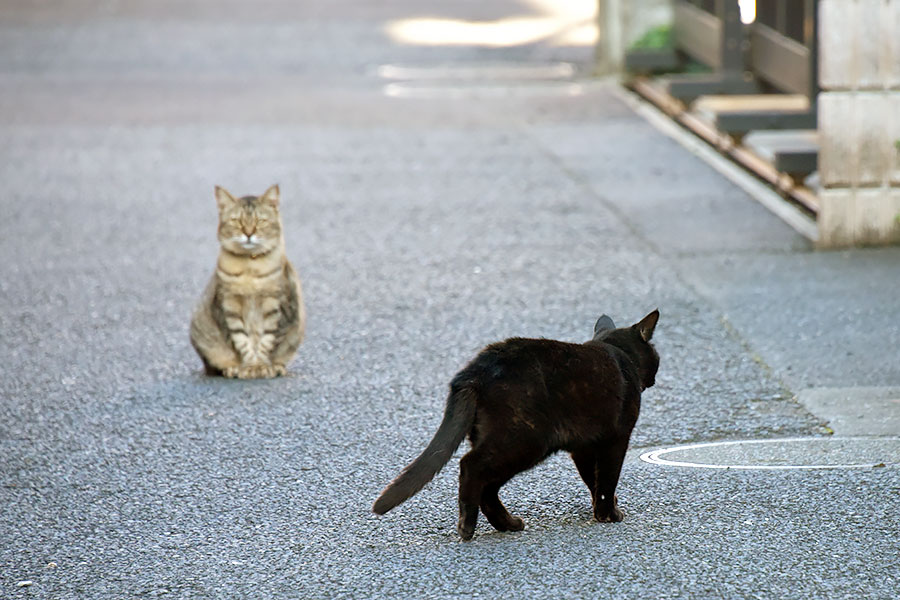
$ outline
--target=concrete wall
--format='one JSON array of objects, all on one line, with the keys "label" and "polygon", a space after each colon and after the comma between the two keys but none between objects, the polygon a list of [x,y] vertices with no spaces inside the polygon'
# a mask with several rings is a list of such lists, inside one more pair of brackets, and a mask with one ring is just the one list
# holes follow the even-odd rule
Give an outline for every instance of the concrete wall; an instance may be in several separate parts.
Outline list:
[{"label": "concrete wall", "polygon": [[821,145],[819,167],[823,188],[820,195],[821,208],[818,220],[821,245],[825,247],[894,243],[900,242],[900,149],[896,146],[900,138],[900,0],[820,0],[820,61],[819,132]]},{"label": "concrete wall", "polygon": [[598,0],[598,38],[596,62],[598,74],[619,73],[623,71],[626,50],[649,30],[657,26],[671,23],[673,19],[672,0]]}]

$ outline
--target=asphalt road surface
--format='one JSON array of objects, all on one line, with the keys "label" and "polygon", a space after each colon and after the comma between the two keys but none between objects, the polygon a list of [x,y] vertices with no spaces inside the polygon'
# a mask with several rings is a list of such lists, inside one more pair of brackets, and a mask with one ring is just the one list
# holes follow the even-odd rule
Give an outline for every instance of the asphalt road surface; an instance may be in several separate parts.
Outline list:
[{"label": "asphalt road surface", "polygon": [[[615,85],[588,77],[593,50],[564,36],[579,24],[534,2],[282,1],[78,2],[7,2],[0,7],[0,380],[0,598],[897,598],[900,588],[900,469],[718,470],[659,466],[635,458],[643,450],[690,442],[829,435],[829,423],[797,400],[805,389],[889,390],[900,387],[900,252],[893,248],[821,253],[718,173],[630,110]],[[448,381],[484,344],[514,335],[584,341],[600,313],[631,323],[658,306],[662,315],[655,335],[662,363],[655,387],[647,391],[618,494],[627,519],[618,525],[592,522],[589,496],[568,457],[559,455],[513,480],[500,495],[527,526],[522,533],[497,533],[481,518],[473,542],[461,543],[455,532],[457,457],[417,496],[382,518],[369,512],[378,491],[425,446],[440,420]],[[206,378],[187,338],[189,314],[215,264],[215,184],[239,194],[258,193],[279,182],[288,252],[303,281],[308,311],[308,336],[285,379],[251,382]],[[407,32],[425,29],[439,42],[441,32],[472,33],[467,43],[426,45]],[[517,37],[524,22],[544,33]]]}]

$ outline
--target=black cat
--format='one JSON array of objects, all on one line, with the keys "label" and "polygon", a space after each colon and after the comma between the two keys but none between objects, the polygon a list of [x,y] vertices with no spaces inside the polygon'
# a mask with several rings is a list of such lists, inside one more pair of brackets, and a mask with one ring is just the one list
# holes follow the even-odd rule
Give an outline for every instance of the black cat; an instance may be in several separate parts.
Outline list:
[{"label": "black cat", "polygon": [[514,338],[488,346],[452,380],[442,423],[427,448],[390,483],[373,505],[373,512],[382,515],[417,493],[445,465],[467,434],[473,447],[460,461],[459,508],[458,532],[464,541],[473,538],[479,507],[491,524],[500,531],[517,531],[525,528],[522,519],[510,515],[497,496],[500,488],[515,475],[533,467],[558,450],[568,451],[591,493],[595,520],[616,523],[625,517],[618,507],[615,491],[631,433],[638,418],[641,392],[654,384],[660,357],[649,342],[660,315],[657,309],[632,326],[617,329],[606,314],[596,322],[593,339],[583,345],[543,339]]}]

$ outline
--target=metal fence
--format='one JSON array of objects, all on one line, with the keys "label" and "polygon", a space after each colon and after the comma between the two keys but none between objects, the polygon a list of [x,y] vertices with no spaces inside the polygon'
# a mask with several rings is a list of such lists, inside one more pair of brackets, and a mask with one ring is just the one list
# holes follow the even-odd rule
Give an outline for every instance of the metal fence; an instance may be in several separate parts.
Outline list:
[{"label": "metal fence", "polygon": [[747,26],[741,23],[738,0],[673,0],[674,18],[672,30],[672,48],[662,51],[630,52],[625,65],[632,70],[676,69],[689,58],[708,67],[713,74],[677,78],[671,92],[673,96],[689,100],[704,94],[774,90],[805,95],[812,99],[818,91],[817,78],[817,0],[756,0],[756,20]]},{"label": "metal fence", "polygon": [[[748,24],[742,24],[738,0],[673,0],[674,18],[671,33],[671,48],[660,50],[638,50],[626,54],[626,68],[638,72],[665,72],[666,76],[653,80],[637,78],[631,86],[681,123],[736,160],[749,168],[814,213],[817,209],[815,198],[801,183],[818,167],[818,141],[808,132],[817,128],[818,63],[818,0],[756,0],[756,19]],[[698,112],[692,112],[693,101],[702,96],[748,95],[775,94],[774,96],[697,104]],[[705,66],[704,72],[685,72],[691,61]],[[805,130],[773,134],[772,130]]]},{"label": "metal fence", "polygon": [[748,39],[749,43],[748,68],[755,76],[771,84],[777,89],[806,95],[813,101],[818,92],[817,69],[817,0],[756,0],[756,19],[749,28]]}]

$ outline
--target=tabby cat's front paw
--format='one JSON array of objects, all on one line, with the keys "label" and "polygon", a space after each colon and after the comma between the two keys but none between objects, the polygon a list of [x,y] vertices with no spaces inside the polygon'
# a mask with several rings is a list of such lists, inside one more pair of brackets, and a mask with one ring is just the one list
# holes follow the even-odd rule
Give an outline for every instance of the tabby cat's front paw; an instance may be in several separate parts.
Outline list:
[{"label": "tabby cat's front paw", "polygon": [[249,365],[240,367],[237,377],[241,379],[250,379],[271,378],[276,376],[276,371],[274,367],[270,365],[258,364],[260,365]]},{"label": "tabby cat's front paw", "polygon": [[239,378],[240,368],[238,367],[228,367],[223,369],[222,370],[222,375],[227,378]]}]

